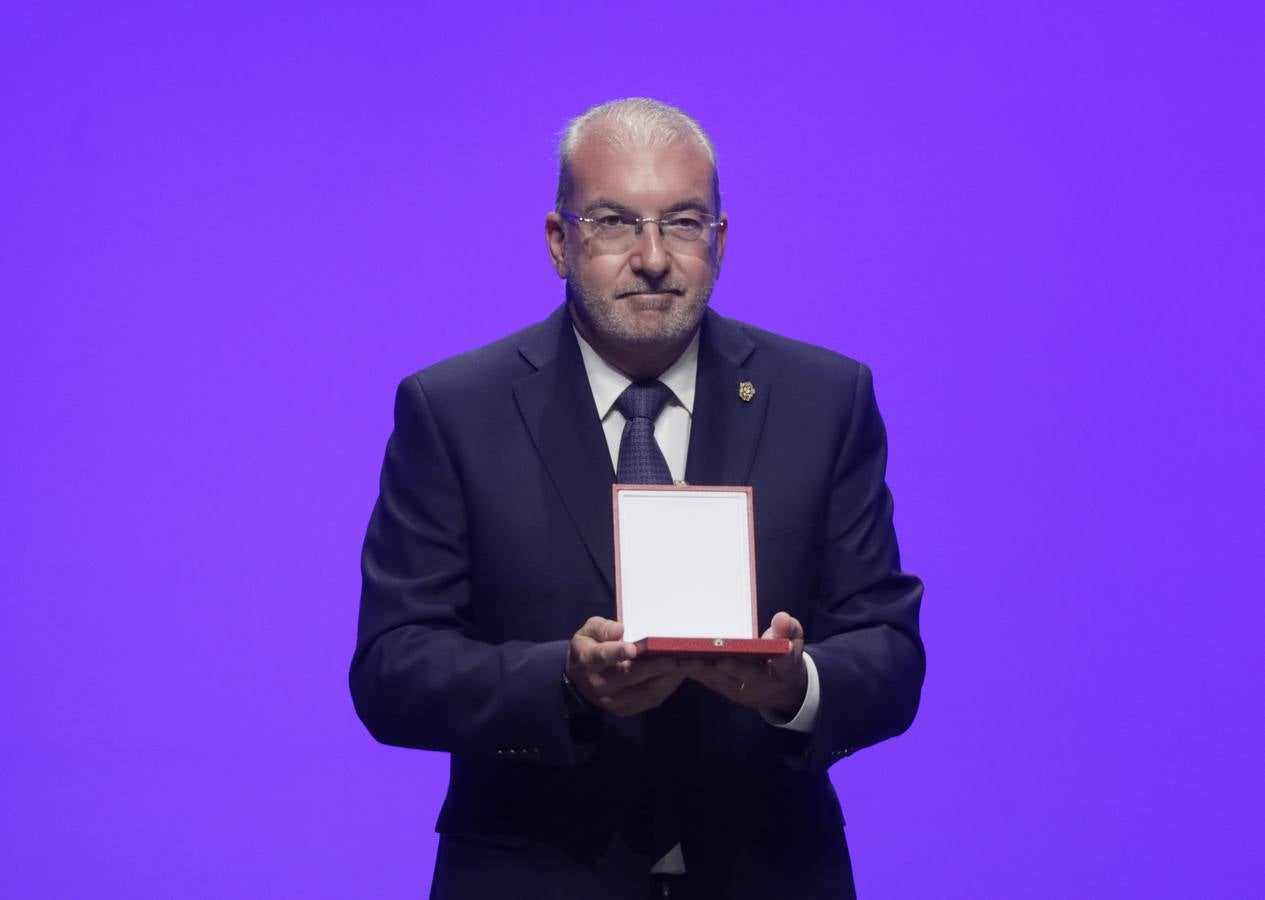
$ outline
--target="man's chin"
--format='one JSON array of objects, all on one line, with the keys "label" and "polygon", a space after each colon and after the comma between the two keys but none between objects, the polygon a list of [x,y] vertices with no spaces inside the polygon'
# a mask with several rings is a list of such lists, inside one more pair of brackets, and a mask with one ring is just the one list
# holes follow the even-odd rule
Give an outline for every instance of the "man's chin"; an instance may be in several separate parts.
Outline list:
[{"label": "man's chin", "polygon": [[645,312],[632,316],[622,317],[610,330],[611,334],[623,343],[642,346],[669,344],[691,335],[701,316],[683,316],[678,312],[669,311],[664,313],[652,312]]},{"label": "man's chin", "polygon": [[620,295],[600,303],[588,303],[568,280],[568,299],[583,310],[583,314],[598,339],[632,348],[660,347],[676,343],[692,335],[699,323],[707,304],[707,299],[674,292]]},{"label": "man's chin", "polygon": [[618,298],[617,302],[626,306],[626,310],[629,314],[637,316],[648,313],[660,313],[667,314],[671,312],[675,305],[684,301],[680,294],[673,292],[653,292],[651,293],[638,293],[624,295]]}]

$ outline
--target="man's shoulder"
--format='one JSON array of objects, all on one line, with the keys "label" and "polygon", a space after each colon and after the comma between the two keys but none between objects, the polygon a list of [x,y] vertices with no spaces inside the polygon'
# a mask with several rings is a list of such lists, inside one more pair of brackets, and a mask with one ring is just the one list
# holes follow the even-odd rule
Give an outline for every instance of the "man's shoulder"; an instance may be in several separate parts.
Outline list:
[{"label": "man's shoulder", "polygon": [[541,336],[542,330],[548,330],[555,319],[551,317],[527,326],[485,345],[459,353],[428,365],[412,373],[409,378],[414,379],[429,393],[462,393],[505,384],[533,371],[534,367],[524,355],[523,349]]},{"label": "man's shoulder", "polygon": [[787,375],[801,375],[812,377],[854,378],[864,365],[854,358],[829,348],[773,332],[740,320],[717,315],[716,317],[723,325],[735,330],[750,341],[753,348],[750,363],[754,366],[767,367]]}]

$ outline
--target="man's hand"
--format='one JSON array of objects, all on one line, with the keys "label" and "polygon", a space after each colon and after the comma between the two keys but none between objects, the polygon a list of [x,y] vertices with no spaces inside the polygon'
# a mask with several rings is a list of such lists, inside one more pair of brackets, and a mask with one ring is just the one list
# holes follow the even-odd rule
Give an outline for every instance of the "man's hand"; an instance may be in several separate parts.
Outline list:
[{"label": "man's hand", "polygon": [[798,620],[781,610],[774,615],[771,625],[763,634],[763,638],[783,638],[791,640],[791,650],[785,655],[766,661],[753,661],[736,658],[723,658],[716,660],[692,659],[682,664],[686,674],[715,692],[739,704],[789,720],[801,709],[807,689],[807,669],[803,660],[804,630]]},{"label": "man's hand", "polygon": [[623,627],[621,623],[600,617],[593,617],[572,637],[566,664],[566,675],[578,692],[596,708],[623,716],[633,715],[657,707],[672,694],[685,678],[685,672],[678,661],[667,657],[637,659],[638,650],[635,644],[622,641]]}]

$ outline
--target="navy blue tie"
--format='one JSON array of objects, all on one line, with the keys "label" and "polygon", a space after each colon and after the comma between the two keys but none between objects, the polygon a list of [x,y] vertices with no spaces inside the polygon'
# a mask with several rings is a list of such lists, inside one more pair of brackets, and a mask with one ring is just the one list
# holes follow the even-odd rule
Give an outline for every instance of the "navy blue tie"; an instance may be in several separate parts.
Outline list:
[{"label": "navy blue tie", "polygon": [[626,419],[619,450],[617,470],[617,482],[625,484],[672,484],[672,479],[669,468],[654,436],[654,422],[672,395],[672,391],[658,380],[631,383],[616,401],[615,406]]}]

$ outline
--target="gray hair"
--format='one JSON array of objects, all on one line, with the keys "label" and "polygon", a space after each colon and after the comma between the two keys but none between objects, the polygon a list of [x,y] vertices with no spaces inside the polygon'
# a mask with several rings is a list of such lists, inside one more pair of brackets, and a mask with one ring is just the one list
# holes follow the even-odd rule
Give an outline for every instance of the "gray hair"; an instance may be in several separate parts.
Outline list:
[{"label": "gray hair", "polygon": [[570,121],[561,134],[558,150],[559,172],[555,210],[562,212],[573,184],[570,168],[571,162],[587,129],[600,126],[603,138],[618,146],[664,146],[680,141],[697,140],[704,148],[712,165],[712,195],[716,214],[720,213],[720,189],[715,147],[711,139],[697,121],[680,109],[650,98],[626,98],[596,105]]}]

